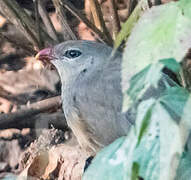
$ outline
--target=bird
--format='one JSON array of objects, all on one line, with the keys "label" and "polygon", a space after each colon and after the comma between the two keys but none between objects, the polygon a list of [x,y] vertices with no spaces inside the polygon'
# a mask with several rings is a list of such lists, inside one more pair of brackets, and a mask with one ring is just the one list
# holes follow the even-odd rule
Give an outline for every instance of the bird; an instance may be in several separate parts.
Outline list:
[{"label": "bird", "polygon": [[65,115],[68,126],[70,127],[76,137],[78,142],[82,148],[89,152],[95,153],[119,137],[127,135],[131,124],[122,112],[122,105],[123,97],[121,85],[121,66],[122,56],[121,52],[116,52],[112,56],[112,48],[104,44],[96,42],[84,40],[76,40],[78,41],[71,40],[59,44],[52,47],[43,49],[36,55],[36,59],[40,60],[44,62],[53,64],[57,70],[60,77],[62,86],[61,89],[62,108]]},{"label": "bird", "polygon": [[[103,148],[108,145],[121,136],[126,136],[130,130],[131,126],[134,124],[136,117],[133,110],[128,111],[124,113],[122,109],[124,97],[122,87],[122,53],[118,51],[113,52],[112,48],[102,43],[84,40],[69,40],[52,47],[43,49],[36,55],[36,59],[40,60],[44,62],[53,64],[57,70],[60,77],[62,86],[61,90],[62,108],[68,125],[71,129],[76,137],[79,144],[85,151],[91,154],[95,154]],[[161,89],[157,90],[152,88],[147,92],[144,98],[146,99],[152,96],[158,96],[159,92],[162,92],[162,84]]]}]

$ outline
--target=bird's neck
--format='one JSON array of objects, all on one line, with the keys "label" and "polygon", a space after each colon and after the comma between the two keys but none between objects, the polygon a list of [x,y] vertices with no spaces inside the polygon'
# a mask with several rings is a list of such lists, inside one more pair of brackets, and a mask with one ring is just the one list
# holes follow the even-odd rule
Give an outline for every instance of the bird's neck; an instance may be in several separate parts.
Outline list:
[{"label": "bird's neck", "polygon": [[62,88],[61,86],[62,92],[61,90],[62,94],[61,94],[63,101],[67,102],[70,101],[71,101],[73,95],[75,90],[77,89],[73,86],[75,85],[77,80],[76,79],[76,75],[69,74],[71,75],[69,76],[65,75],[64,79],[63,77],[62,79],[62,75],[61,78]]}]

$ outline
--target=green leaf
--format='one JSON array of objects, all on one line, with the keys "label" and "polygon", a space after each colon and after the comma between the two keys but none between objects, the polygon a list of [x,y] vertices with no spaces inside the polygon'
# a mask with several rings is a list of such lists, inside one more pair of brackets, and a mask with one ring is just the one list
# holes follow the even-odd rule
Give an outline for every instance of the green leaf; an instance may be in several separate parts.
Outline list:
[{"label": "green leaf", "polygon": [[148,110],[144,118],[143,117],[143,121],[141,125],[140,132],[138,136],[138,138],[137,147],[140,143],[141,139],[143,136],[143,135],[146,131],[148,127],[150,122],[149,122],[151,118],[152,112],[152,105]]},{"label": "green leaf", "polygon": [[130,16],[124,24],[122,24],[122,28],[120,32],[119,33],[116,38],[114,47],[117,48],[118,48],[123,41],[127,39],[130,34],[132,30],[132,29],[138,20],[141,15],[142,15],[144,11],[148,9],[149,5],[148,7],[148,1],[146,0],[140,0],[134,10]]},{"label": "green leaf", "polygon": [[[168,79],[168,81],[171,81],[171,84],[178,85],[166,75],[162,72],[163,68],[166,67],[171,70],[178,75],[179,75],[180,70],[181,68],[179,64],[173,59],[163,59],[161,60],[160,60],[156,63],[149,65],[141,71],[135,75],[134,75],[130,81],[130,86],[127,92],[128,96],[132,99],[133,102],[138,101],[136,100],[141,99],[145,92],[152,88],[156,88],[161,89],[161,93],[162,91],[161,84],[160,82],[163,76],[163,79]],[[168,82],[165,84],[168,85]]]},{"label": "green leaf", "polygon": [[[83,180],[99,180],[97,179],[103,180],[122,179],[123,179],[123,172],[126,172],[124,171],[123,160],[124,162],[123,156],[125,155],[123,144],[125,140],[125,137],[121,137],[111,144],[105,148],[99,153],[96,156],[93,160],[90,166],[85,173],[83,177]],[[111,171],[115,169],[115,173],[114,171]]]},{"label": "green leaf", "polygon": [[140,99],[144,94],[150,86],[152,86],[156,88],[158,87],[158,83],[162,76],[161,69],[162,71],[163,67],[161,64],[152,64],[154,65],[150,65],[145,68],[139,73],[132,77],[132,78],[130,81],[130,86],[127,92],[130,97],[131,97],[133,101]]},{"label": "green leaf", "polygon": [[[133,29],[127,41],[123,56],[122,69],[122,83],[123,91],[126,91],[129,87],[129,81],[133,75],[137,73],[150,64],[155,63],[161,59],[175,59],[179,62],[181,61],[191,46],[191,40],[190,42],[191,32],[191,20],[190,15],[191,11],[190,0],[183,0],[179,2],[173,2],[151,8],[151,9],[145,12]],[[183,11],[186,13],[184,15]]]},{"label": "green leaf", "polygon": [[184,152],[182,156],[181,160],[179,164],[179,166],[177,170],[177,174],[175,180],[190,180],[191,174],[191,156],[189,152]]},{"label": "green leaf", "polygon": [[188,16],[186,17],[191,18],[191,1],[189,0],[182,0],[178,2],[179,4],[179,6],[182,10],[182,14],[184,14],[184,16]]},{"label": "green leaf", "polygon": [[159,63],[165,64],[163,65],[178,75],[181,69],[181,67],[179,63],[178,62],[177,63],[175,59],[172,58],[166,59],[159,60]]},{"label": "green leaf", "polygon": [[139,173],[139,168],[140,168],[138,163],[134,162],[132,168],[132,173],[133,171],[132,175],[131,180],[138,180],[138,179],[139,175],[138,177]]},{"label": "green leaf", "polygon": [[181,117],[183,114],[184,108],[186,104],[189,94],[186,90],[182,88],[172,87],[165,91],[163,95],[160,99],[161,104],[165,106],[169,111],[170,109],[169,113],[172,112],[172,115],[175,115]]}]

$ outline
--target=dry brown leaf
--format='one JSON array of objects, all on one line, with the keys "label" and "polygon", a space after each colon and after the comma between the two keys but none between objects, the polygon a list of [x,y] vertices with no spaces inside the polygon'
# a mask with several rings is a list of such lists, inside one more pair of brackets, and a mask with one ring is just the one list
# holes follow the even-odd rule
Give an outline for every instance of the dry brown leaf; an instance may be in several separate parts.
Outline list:
[{"label": "dry brown leaf", "polygon": [[56,152],[56,149],[54,147],[48,152],[49,156],[49,162],[44,173],[42,177],[45,179],[49,179],[48,178],[51,174],[57,167],[58,165],[58,161],[60,154]]},{"label": "dry brown leaf", "polygon": [[39,153],[40,154],[36,156],[33,160],[28,169],[28,173],[27,176],[35,177],[40,178],[44,175],[46,169],[49,162],[49,156],[48,152],[44,151],[43,151]]},{"label": "dry brown leaf", "polygon": [[72,180],[81,180],[82,178],[85,162],[87,158],[87,155],[80,149],[79,145],[60,144],[59,146],[55,147],[54,146],[47,151],[43,151],[37,154],[30,163],[22,172],[19,177],[22,178],[22,177],[29,178],[34,177],[32,178],[47,180],[45,179]]}]

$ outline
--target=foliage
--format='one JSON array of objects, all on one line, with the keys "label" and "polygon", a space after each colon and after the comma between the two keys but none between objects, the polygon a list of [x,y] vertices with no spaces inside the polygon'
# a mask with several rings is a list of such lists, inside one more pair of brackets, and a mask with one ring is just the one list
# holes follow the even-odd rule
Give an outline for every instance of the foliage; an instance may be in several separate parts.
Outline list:
[{"label": "foliage", "polygon": [[[133,75],[138,72],[149,64],[157,61],[161,59],[173,58],[180,62],[187,52],[191,45],[190,41],[188,40],[191,35],[190,29],[191,25],[190,19],[188,15],[190,5],[190,1],[183,0],[178,2],[173,2],[158,6],[153,7],[143,15],[132,31],[125,48],[123,59],[123,71],[124,83],[126,84]],[[184,12],[188,12],[185,15]]]},{"label": "foliage", "polygon": [[190,157],[190,149],[189,134],[191,129],[191,125],[190,121],[191,117],[190,111],[191,107],[191,100],[189,92],[168,76],[163,73],[164,68],[168,68],[180,78],[181,67],[179,63],[184,57],[191,45],[189,39],[190,35],[191,21],[190,17],[191,13],[191,4],[189,0],[181,0],[181,1],[155,7],[144,14],[134,28],[127,42],[123,57],[122,72],[122,82],[124,93],[123,113],[133,109],[136,116],[136,122],[126,137],[122,137],[118,139],[113,143],[101,151],[95,158],[92,164],[84,175],[83,180],[95,179],[110,180],[122,179],[127,180],[136,180],[140,177],[146,180],[156,180],[189,179],[191,172],[190,166],[191,162]]}]

